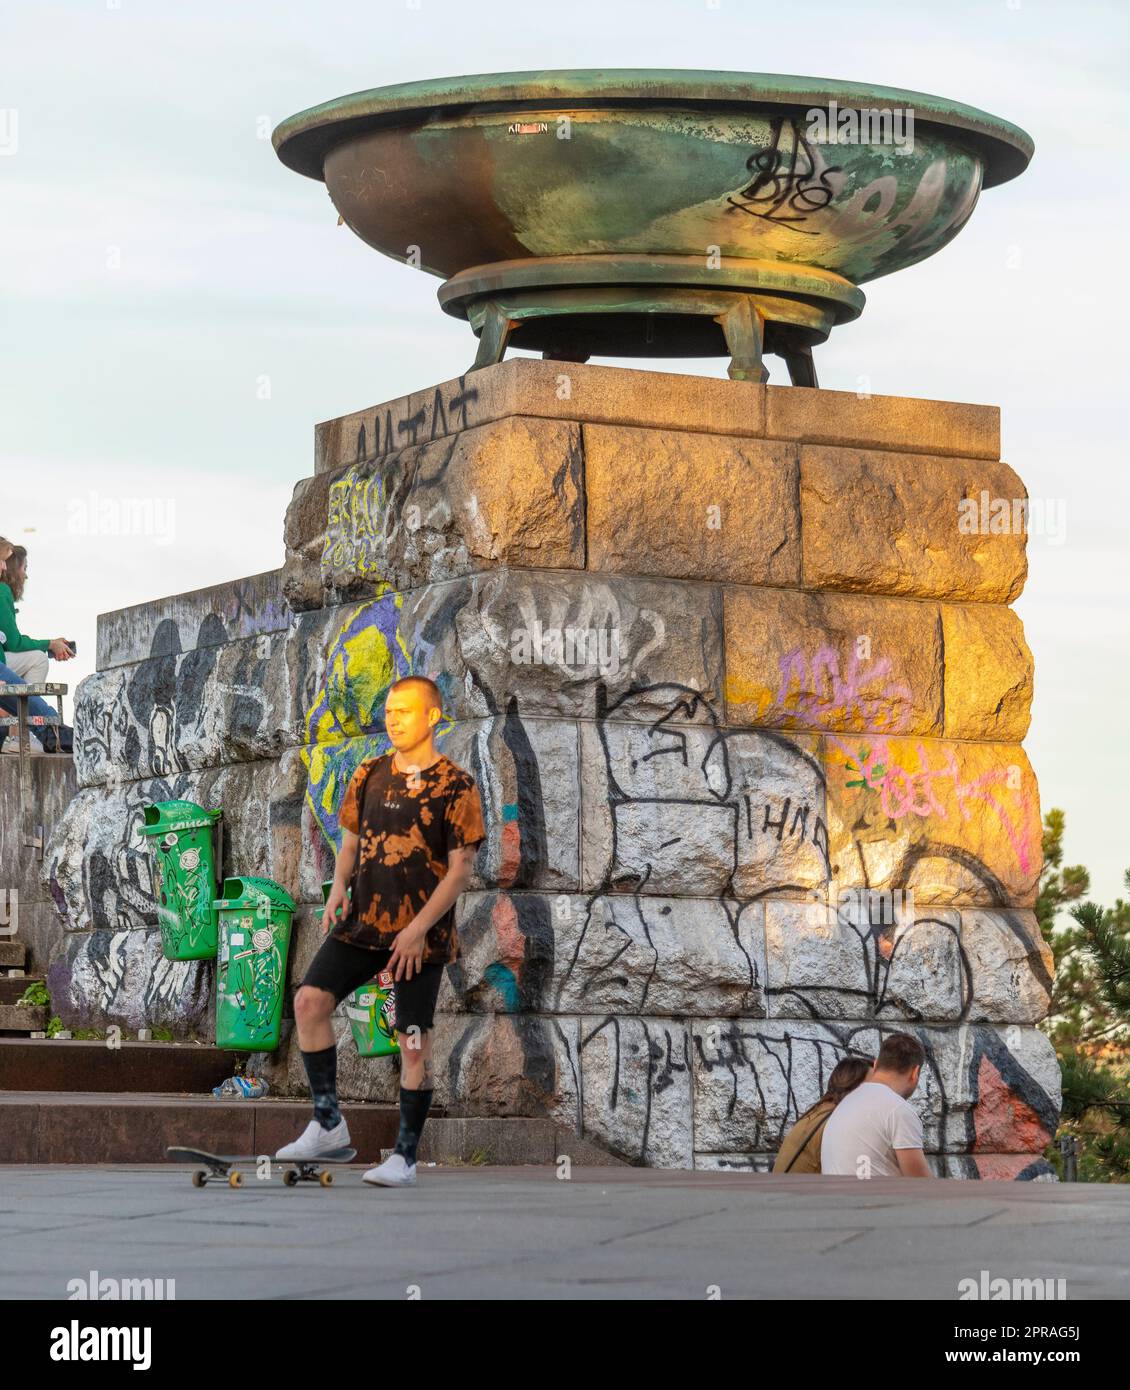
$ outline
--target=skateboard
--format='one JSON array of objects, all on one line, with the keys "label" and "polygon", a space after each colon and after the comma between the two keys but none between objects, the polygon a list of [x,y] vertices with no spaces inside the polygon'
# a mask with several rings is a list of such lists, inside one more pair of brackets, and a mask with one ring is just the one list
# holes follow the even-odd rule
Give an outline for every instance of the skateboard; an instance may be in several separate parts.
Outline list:
[{"label": "skateboard", "polygon": [[[233,1156],[217,1155],[187,1147],[167,1147],[166,1154],[173,1162],[194,1162],[207,1165],[191,1173],[193,1187],[204,1187],[208,1181],[225,1179],[231,1188],[243,1187],[244,1174],[236,1165],[242,1164],[257,1165],[262,1155],[243,1155]],[[334,1150],[315,1158],[299,1159],[277,1159],[269,1155],[271,1164],[283,1169],[283,1183],[290,1188],[303,1181],[316,1181],[325,1188],[333,1184],[333,1173],[322,1170],[323,1165],[348,1163],[356,1158],[356,1150],[348,1147]]]}]

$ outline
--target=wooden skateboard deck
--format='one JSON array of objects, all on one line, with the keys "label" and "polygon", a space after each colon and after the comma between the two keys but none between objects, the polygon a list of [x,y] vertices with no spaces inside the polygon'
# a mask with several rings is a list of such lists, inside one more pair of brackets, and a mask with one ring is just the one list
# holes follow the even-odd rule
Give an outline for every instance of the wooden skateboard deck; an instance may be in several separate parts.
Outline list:
[{"label": "wooden skateboard deck", "polygon": [[325,1188],[333,1184],[333,1174],[322,1170],[325,1165],[349,1163],[356,1158],[356,1150],[349,1147],[334,1150],[315,1158],[299,1159],[278,1159],[269,1155],[218,1155],[188,1147],[173,1146],[166,1149],[167,1157],[173,1162],[193,1162],[206,1166],[192,1173],[192,1184],[197,1187],[204,1187],[208,1181],[226,1180],[229,1186],[236,1188],[243,1186],[243,1173],[239,1165],[258,1165],[262,1157],[268,1157],[272,1165],[276,1165],[283,1170],[283,1183],[290,1188],[302,1181],[316,1181]]}]

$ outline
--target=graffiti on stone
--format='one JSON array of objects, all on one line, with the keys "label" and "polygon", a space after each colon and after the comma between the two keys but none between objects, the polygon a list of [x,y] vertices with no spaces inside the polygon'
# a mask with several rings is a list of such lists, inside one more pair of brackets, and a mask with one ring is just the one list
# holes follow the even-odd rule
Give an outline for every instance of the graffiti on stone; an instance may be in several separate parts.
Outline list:
[{"label": "graffiti on stone", "polygon": [[144,1026],[170,1026],[179,1036],[206,1030],[210,1008],[212,965],[205,961],[171,961],[164,958],[158,931],[101,930],[67,936],[48,967],[47,982],[54,1009],[65,1024],[104,1028],[113,1023],[132,1029]]}]

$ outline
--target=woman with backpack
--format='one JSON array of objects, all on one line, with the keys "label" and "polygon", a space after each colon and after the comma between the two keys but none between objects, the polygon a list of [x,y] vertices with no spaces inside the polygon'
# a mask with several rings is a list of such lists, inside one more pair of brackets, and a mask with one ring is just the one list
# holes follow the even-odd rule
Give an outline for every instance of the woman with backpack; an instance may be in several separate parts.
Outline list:
[{"label": "woman with backpack", "polygon": [[773,1167],[772,1173],[804,1173],[821,1174],[821,1137],[825,1123],[841,1100],[863,1082],[872,1070],[874,1058],[846,1057],[837,1062],[829,1078],[827,1088],[821,1098],[801,1116],[785,1136]]}]

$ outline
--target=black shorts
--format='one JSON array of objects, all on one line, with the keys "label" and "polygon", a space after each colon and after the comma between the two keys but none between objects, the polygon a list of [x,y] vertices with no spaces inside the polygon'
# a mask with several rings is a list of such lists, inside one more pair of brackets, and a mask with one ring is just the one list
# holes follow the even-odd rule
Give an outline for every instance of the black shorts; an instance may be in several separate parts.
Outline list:
[{"label": "black shorts", "polygon": [[[359,947],[328,934],[308,968],[302,984],[325,990],[332,994],[336,1004],[361,986],[369,982],[388,966],[391,950]],[[397,1033],[405,1032],[415,1025],[423,1034],[433,1027],[435,1006],[445,966],[425,963],[410,979],[403,978],[395,982],[395,1008]]]}]

